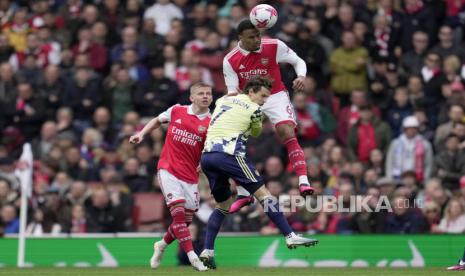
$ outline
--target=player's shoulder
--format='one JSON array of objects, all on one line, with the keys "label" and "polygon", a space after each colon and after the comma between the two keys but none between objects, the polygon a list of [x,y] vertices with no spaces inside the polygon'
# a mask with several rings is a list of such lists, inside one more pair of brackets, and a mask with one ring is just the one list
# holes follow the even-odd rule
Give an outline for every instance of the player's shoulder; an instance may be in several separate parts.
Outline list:
[{"label": "player's shoulder", "polygon": [[265,44],[278,44],[278,41],[281,41],[278,39],[267,37],[263,37],[261,40],[262,43]]},{"label": "player's shoulder", "polygon": [[224,61],[228,61],[232,58],[236,56],[241,54],[240,50],[238,46],[237,46],[233,48],[230,52],[225,55],[224,60]]}]

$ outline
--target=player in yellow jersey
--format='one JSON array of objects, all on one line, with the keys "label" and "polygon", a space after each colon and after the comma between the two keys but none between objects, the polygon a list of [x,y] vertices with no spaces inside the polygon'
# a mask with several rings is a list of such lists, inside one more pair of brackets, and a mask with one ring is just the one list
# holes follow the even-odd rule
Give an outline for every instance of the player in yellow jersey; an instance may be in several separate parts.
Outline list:
[{"label": "player in yellow jersey", "polygon": [[263,77],[254,77],[245,85],[243,93],[236,96],[225,96],[217,100],[208,131],[201,162],[202,169],[209,181],[210,188],[217,204],[208,221],[205,243],[205,248],[199,257],[207,267],[215,269],[214,254],[214,242],[224,219],[230,207],[234,200],[229,185],[230,178],[254,195],[263,206],[266,214],[286,238],[286,243],[289,248],[294,248],[298,246],[311,246],[317,244],[317,240],[297,236],[293,231],[279,208],[278,200],[272,196],[264,185],[261,177],[255,168],[245,157],[247,139],[251,136],[257,137],[261,133],[263,116],[260,108],[270,95],[271,81]]}]

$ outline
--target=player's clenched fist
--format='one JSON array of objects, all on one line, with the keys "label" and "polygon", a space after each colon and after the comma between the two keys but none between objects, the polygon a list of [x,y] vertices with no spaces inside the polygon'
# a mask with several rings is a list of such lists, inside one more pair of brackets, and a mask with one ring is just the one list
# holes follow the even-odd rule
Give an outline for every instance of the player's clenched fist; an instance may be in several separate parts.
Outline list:
[{"label": "player's clenched fist", "polygon": [[139,133],[134,135],[133,135],[129,138],[129,142],[132,144],[138,144],[143,140],[143,136]]}]

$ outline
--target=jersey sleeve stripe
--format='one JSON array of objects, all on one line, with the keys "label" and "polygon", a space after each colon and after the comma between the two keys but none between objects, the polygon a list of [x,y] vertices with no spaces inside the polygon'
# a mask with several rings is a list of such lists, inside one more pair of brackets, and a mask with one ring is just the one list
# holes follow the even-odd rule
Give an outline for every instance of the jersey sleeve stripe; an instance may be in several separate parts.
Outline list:
[{"label": "jersey sleeve stripe", "polygon": [[252,181],[257,182],[257,181],[253,174],[250,170],[246,163],[245,162],[240,156],[236,156],[236,161],[237,159],[238,163],[246,176]]}]

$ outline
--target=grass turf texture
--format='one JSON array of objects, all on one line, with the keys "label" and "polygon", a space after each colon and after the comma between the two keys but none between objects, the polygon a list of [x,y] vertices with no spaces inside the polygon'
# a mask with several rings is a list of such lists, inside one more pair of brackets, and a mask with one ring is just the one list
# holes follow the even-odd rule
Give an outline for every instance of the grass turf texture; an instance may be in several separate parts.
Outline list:
[{"label": "grass turf texture", "polygon": [[427,276],[442,275],[452,275],[462,274],[461,271],[457,271],[447,272],[443,267],[427,268],[220,268],[216,270],[201,273],[196,271],[189,267],[180,267],[160,268],[156,270],[152,270],[144,267],[127,267],[123,268],[27,268],[23,269],[11,268],[0,268],[0,275],[16,276],[15,275],[27,276],[31,275],[36,276],[59,276],[63,275],[78,276],[96,275],[107,276],[129,275],[132,276],[155,275],[175,275],[179,276],[200,275],[229,275],[252,276],[263,275],[270,276],[281,275],[286,276],[309,275],[338,276],[336,275],[350,276],[381,275],[392,276],[429,275]]}]

